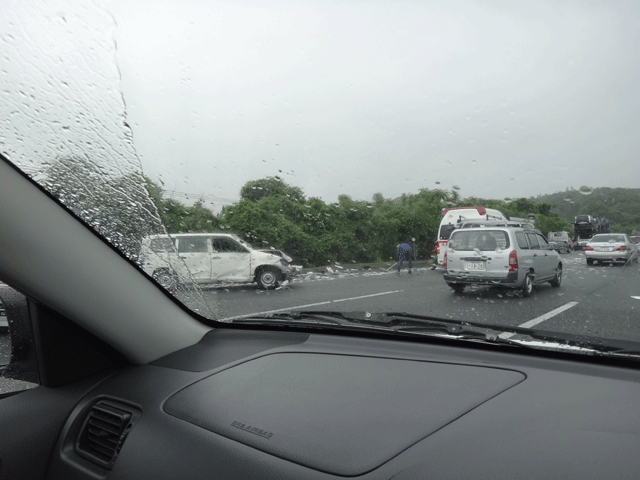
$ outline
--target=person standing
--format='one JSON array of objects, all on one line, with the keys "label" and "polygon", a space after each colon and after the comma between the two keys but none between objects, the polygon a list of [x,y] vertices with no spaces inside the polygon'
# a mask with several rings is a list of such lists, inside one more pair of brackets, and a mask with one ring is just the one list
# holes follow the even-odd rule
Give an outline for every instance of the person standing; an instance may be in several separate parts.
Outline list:
[{"label": "person standing", "polygon": [[414,257],[414,253],[413,249],[408,241],[402,243],[398,245],[396,250],[397,268],[397,272],[399,275],[403,264],[404,260],[408,260],[408,273],[411,274]]}]

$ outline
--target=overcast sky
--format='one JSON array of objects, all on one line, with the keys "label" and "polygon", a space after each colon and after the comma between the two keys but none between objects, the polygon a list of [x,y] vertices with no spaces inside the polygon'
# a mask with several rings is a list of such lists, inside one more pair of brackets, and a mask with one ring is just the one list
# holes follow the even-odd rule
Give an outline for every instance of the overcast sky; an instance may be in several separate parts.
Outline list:
[{"label": "overcast sky", "polygon": [[423,188],[458,188],[463,197],[505,198],[550,193],[572,186],[638,187],[640,114],[640,2],[580,1],[335,1],[203,1],[145,2],[134,0],[108,0],[98,3],[112,14],[116,27],[103,29],[117,44],[115,59],[121,75],[121,89],[136,150],[146,174],[170,190],[207,195],[210,204],[218,199],[235,200],[243,183],[275,174],[302,188],[307,196],[318,196],[331,203],[343,192],[355,199],[370,200],[375,191],[391,198]]}]

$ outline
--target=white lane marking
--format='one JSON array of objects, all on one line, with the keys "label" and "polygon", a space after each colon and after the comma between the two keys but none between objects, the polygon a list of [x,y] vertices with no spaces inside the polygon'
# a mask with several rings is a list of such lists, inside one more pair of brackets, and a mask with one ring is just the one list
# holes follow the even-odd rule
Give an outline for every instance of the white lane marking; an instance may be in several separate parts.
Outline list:
[{"label": "white lane marking", "polygon": [[[547,313],[526,322],[525,322],[517,327],[522,328],[530,328],[561,313],[573,307],[579,303],[572,301]],[[507,339],[517,334],[514,333],[503,333],[498,336],[501,338]]]},{"label": "white lane marking", "polygon": [[640,300],[640,296],[632,296],[630,297],[636,299]]},{"label": "white lane marking", "polygon": [[307,308],[316,306],[342,302],[361,299],[390,294],[402,292],[405,290],[396,290],[394,291],[390,291],[360,296],[321,302],[285,308],[254,313],[250,313],[236,316],[232,317],[228,317],[221,319],[217,319],[220,321],[229,321],[249,316],[259,315],[263,315],[285,311],[291,311],[291,310]]}]

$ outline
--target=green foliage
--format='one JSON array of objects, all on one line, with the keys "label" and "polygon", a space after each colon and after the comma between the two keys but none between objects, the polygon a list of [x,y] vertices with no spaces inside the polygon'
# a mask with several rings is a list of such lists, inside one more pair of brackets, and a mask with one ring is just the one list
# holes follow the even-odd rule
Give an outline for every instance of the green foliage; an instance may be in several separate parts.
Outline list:
[{"label": "green foliage", "polygon": [[[584,214],[608,218],[612,231],[628,233],[640,229],[640,213],[636,207],[640,202],[640,189],[624,188],[597,188],[593,189],[583,186],[578,190],[570,189],[552,194],[539,196],[535,199],[536,203],[546,203],[554,205],[553,211],[572,225],[576,215]],[[569,231],[573,230],[572,226]]]},{"label": "green foliage", "polygon": [[240,201],[215,215],[200,201],[189,207],[176,200],[162,198],[162,186],[138,174],[111,178],[85,158],[66,157],[57,160],[49,169],[46,184],[51,191],[73,209],[82,204],[81,216],[101,229],[112,242],[134,257],[141,236],[161,231],[163,224],[169,233],[230,231],[239,235],[259,248],[281,248],[305,266],[320,266],[335,263],[361,263],[387,261],[393,258],[397,243],[414,239],[419,260],[429,258],[435,241],[443,207],[478,205],[499,210],[509,217],[525,217],[534,213],[536,225],[546,236],[551,231],[573,231],[573,217],[580,213],[610,217],[612,230],[620,231],[640,230],[640,214],[632,208],[640,202],[640,190],[624,189],[603,189],[561,192],[553,195],[502,200],[471,197],[462,200],[457,191],[421,189],[417,194],[405,194],[395,199],[387,199],[380,193],[374,194],[370,202],[355,200],[347,195],[340,195],[337,202],[328,204],[318,198],[306,198],[301,188],[287,184],[277,176],[247,182],[240,191]]},{"label": "green foliage", "polygon": [[145,177],[145,186],[158,211],[162,222],[168,233],[184,233],[191,232],[196,233],[203,232],[213,232],[220,231],[220,219],[210,210],[205,207],[203,200],[198,200],[191,206],[187,206],[176,200],[172,199],[162,199],[162,187],[146,177]]},{"label": "green foliage", "polygon": [[248,200],[257,201],[266,196],[279,196],[286,197],[293,201],[304,201],[304,195],[300,188],[290,186],[277,176],[247,182],[242,188],[240,192],[241,200]]},{"label": "green foliage", "polygon": [[567,231],[571,236],[573,231],[573,224],[559,217],[559,215],[555,213],[550,213],[547,215],[540,214],[536,216],[535,225],[546,237],[550,231]]},{"label": "green foliage", "polygon": [[289,186],[276,177],[248,182],[241,190],[241,200],[235,205],[224,208],[220,216],[222,223],[229,226],[230,230],[259,246],[282,248],[307,267],[335,263],[360,263],[384,261],[392,258],[398,243],[415,238],[419,257],[428,259],[436,236],[442,208],[460,200],[457,192],[441,190],[421,190],[418,194],[406,195],[394,200],[386,199],[379,193],[374,195],[371,202],[353,200],[347,195],[340,195],[336,203],[328,204],[317,198],[306,199],[301,189]]}]

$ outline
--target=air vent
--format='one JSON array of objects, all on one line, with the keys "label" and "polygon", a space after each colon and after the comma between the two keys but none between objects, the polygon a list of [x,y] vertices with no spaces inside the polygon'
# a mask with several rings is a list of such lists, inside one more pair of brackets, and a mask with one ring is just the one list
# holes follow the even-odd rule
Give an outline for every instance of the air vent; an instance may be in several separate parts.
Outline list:
[{"label": "air vent", "polygon": [[139,411],[124,405],[120,405],[113,402],[101,401],[92,407],[82,429],[80,437],[76,448],[77,452],[85,458],[104,468],[111,469],[126,437],[139,415]]}]

